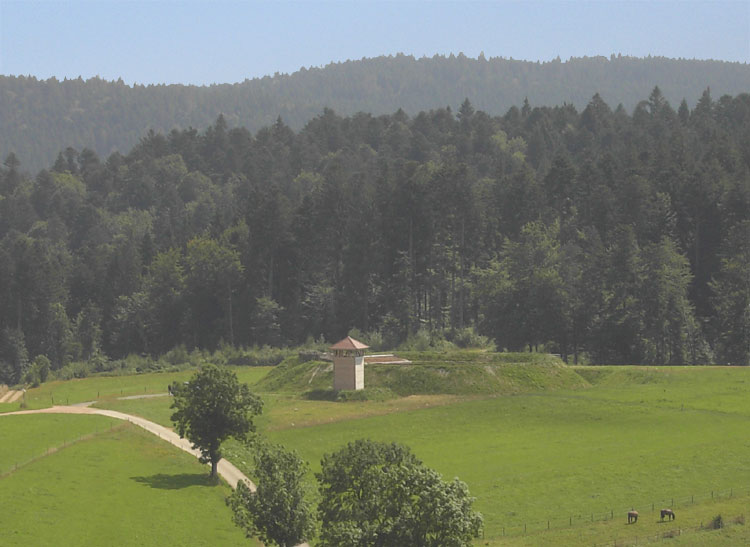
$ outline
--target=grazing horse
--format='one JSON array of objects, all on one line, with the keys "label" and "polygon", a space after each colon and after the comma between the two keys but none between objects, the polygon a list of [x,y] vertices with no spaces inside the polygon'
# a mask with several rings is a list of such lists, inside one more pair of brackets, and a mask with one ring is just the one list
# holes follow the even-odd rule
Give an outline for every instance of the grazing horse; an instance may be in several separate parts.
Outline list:
[{"label": "grazing horse", "polygon": [[639,513],[634,510],[632,510],[628,512],[628,524],[634,523],[637,522]]},{"label": "grazing horse", "polygon": [[665,516],[668,517],[668,520],[673,520],[676,518],[673,510],[671,509],[663,509],[660,511],[661,519],[663,522]]}]

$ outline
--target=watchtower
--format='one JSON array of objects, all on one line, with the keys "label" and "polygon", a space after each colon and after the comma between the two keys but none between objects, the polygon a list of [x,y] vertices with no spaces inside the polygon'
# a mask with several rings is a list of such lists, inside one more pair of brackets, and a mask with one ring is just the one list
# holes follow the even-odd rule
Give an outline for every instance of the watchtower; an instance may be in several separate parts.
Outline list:
[{"label": "watchtower", "polygon": [[359,390],[364,389],[364,358],[365,350],[368,346],[348,336],[329,348],[333,353],[334,377],[334,390]]}]

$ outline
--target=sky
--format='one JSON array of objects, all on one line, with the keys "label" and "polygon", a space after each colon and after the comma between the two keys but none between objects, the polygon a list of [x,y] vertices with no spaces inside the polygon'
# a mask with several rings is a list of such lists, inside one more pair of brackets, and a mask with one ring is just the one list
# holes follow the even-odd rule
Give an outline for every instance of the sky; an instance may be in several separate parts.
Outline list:
[{"label": "sky", "polygon": [[553,1],[547,0],[437,1],[433,0],[391,1],[229,1],[127,0],[69,1],[0,0],[0,75],[29,75],[37,77],[122,79],[126,84],[198,84],[230,83],[342,61],[402,53],[417,57],[463,53],[470,57],[501,57],[535,61],[613,54],[723,60],[750,64],[750,0],[678,1]]}]

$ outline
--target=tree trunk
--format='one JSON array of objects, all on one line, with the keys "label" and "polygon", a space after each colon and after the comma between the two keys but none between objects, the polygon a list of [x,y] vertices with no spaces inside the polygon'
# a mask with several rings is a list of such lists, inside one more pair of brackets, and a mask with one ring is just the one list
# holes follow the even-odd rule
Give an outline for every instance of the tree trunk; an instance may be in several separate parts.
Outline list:
[{"label": "tree trunk", "polygon": [[211,470],[210,477],[217,477],[218,475],[217,470],[218,462],[220,458],[218,457],[212,457],[211,460]]}]

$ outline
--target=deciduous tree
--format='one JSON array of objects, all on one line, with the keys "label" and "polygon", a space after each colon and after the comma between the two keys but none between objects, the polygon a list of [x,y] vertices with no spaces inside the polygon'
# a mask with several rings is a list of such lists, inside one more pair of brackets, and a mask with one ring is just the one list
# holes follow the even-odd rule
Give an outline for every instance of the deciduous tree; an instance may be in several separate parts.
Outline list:
[{"label": "deciduous tree", "polygon": [[417,547],[437,547],[468,546],[479,533],[482,526],[482,516],[472,509],[473,500],[465,483],[457,479],[446,483],[437,472],[426,467],[404,446],[396,443],[388,444],[358,439],[337,452],[323,457],[321,472],[317,474],[320,485],[319,515],[321,520],[321,546],[342,546],[407,545]]},{"label": "deciduous tree", "polygon": [[171,418],[180,436],[188,439],[201,454],[200,461],[204,463],[211,463],[211,476],[216,477],[218,463],[221,458],[221,444],[231,436],[239,440],[246,440],[249,434],[255,430],[253,418],[262,411],[262,400],[251,392],[246,384],[240,384],[235,374],[231,370],[211,365],[205,365],[185,384],[173,383],[171,388],[174,398],[171,408],[176,409]]},{"label": "deciduous tree", "polygon": [[257,490],[253,491],[243,482],[238,483],[236,491],[227,501],[233,511],[234,522],[245,530],[247,537],[259,537],[264,543],[288,547],[297,545],[310,538],[314,530],[314,516],[311,505],[305,498],[306,490],[304,481],[307,465],[295,452],[291,452],[278,445],[260,443],[255,454],[254,478],[257,482]]}]

